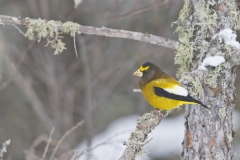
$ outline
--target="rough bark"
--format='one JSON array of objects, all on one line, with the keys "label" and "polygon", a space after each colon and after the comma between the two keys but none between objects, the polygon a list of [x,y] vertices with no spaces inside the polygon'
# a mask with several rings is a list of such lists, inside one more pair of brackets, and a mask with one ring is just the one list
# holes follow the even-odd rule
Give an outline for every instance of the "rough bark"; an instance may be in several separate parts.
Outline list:
[{"label": "rough bark", "polygon": [[[224,29],[230,29],[234,31],[238,28],[237,23],[238,19],[236,5],[234,0],[224,0],[220,1],[204,0],[186,0],[177,22],[178,26],[177,30],[179,33],[179,40],[181,43],[178,47],[175,62],[181,65],[178,74],[182,79],[182,81],[186,86],[191,85],[189,88],[195,96],[201,97],[204,104],[208,105],[209,109],[196,106],[190,106],[186,108],[185,116],[186,120],[185,127],[185,136],[183,142],[182,159],[187,160],[231,160],[233,156],[233,149],[232,142],[234,134],[232,120],[233,112],[235,104],[235,88],[234,84],[236,77],[235,69],[239,62],[239,51],[235,52],[234,47],[226,45],[224,41],[221,37],[217,38],[213,38],[215,34]],[[225,62],[215,67],[208,67],[206,72],[198,69],[197,69],[205,57],[209,56],[222,56],[225,58]],[[197,79],[201,87],[194,85]]]}]

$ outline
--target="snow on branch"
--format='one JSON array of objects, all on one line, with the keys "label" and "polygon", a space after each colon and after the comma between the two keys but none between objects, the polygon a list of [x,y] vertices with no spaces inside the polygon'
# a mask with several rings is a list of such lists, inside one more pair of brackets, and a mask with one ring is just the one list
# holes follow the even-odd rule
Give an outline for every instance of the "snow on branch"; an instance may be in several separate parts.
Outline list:
[{"label": "snow on branch", "polygon": [[220,64],[225,62],[225,60],[223,56],[209,56],[211,57],[207,57],[203,60],[202,64],[198,67],[198,69],[207,71],[206,65],[207,66],[211,66],[215,67],[219,65],[220,65]]},{"label": "snow on branch", "polygon": [[235,49],[240,49],[240,43],[237,41],[236,40],[237,35],[230,29],[224,29],[222,30],[218,33],[213,36],[213,38],[214,40],[217,36],[222,37],[226,45],[227,45],[237,48]]},{"label": "snow on branch", "polygon": [[104,27],[100,28],[89,26],[83,26],[79,24],[71,22],[67,22],[63,23],[59,21],[55,21],[51,20],[49,21],[41,19],[36,19],[16,17],[8,16],[4,15],[0,15],[0,25],[20,25],[25,26],[28,28],[25,34],[26,38],[32,39],[37,36],[40,41],[42,37],[43,38],[47,38],[48,42],[51,46],[51,47],[55,49],[55,54],[61,53],[65,49],[65,44],[61,40],[62,36],[59,35],[62,33],[66,33],[70,34],[74,39],[76,33],[78,34],[82,33],[91,35],[95,35],[120,38],[129,39],[135,40],[152,44],[166,47],[172,49],[176,49],[177,42],[163,37],[153,35],[146,33],[135,32],[123,30],[112,29]]}]

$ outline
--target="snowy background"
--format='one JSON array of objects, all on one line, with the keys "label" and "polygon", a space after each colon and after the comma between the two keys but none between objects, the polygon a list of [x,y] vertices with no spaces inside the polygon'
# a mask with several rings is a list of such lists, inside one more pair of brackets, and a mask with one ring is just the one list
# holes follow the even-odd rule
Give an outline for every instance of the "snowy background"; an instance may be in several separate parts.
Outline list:
[{"label": "snowy background", "polygon": [[[146,152],[149,152],[148,157],[149,160],[164,159],[162,160],[173,159],[180,159],[181,151],[181,145],[183,140],[184,134],[184,115],[180,115],[175,117],[170,118],[166,118],[153,130],[151,134],[149,134],[148,140],[152,138],[150,142],[146,144],[144,148],[145,148]],[[126,147],[123,144],[124,141],[127,141],[131,132],[133,131],[136,125],[137,115],[132,115],[130,116],[124,117],[116,120],[109,125],[105,131],[97,135],[92,139],[92,143],[91,148],[94,148],[91,154],[91,159],[108,160],[116,160],[120,157]],[[233,116],[234,130],[239,129],[240,125],[240,112],[235,111]],[[87,141],[85,140],[75,149],[81,151],[85,149],[87,145]],[[240,146],[238,143],[235,147],[235,154],[240,156]],[[78,159],[81,160],[86,160],[86,156],[83,156]],[[148,158],[138,157],[138,160],[143,160]],[[234,160],[238,160],[237,155]]]},{"label": "snowy background", "polygon": [[[132,40],[84,34],[76,35],[76,45],[78,53],[78,59],[76,56],[72,37],[66,34],[60,35],[67,49],[58,55],[53,55],[54,51],[50,46],[46,46],[47,40],[42,38],[40,42],[36,39],[30,40],[23,36],[14,26],[0,26],[0,145],[7,140],[12,140],[4,159],[22,160],[26,159],[25,151],[33,151],[37,156],[42,157],[51,129],[55,127],[52,139],[59,140],[70,129],[80,121],[84,120],[84,124],[68,136],[59,147],[55,157],[59,158],[65,153],[74,149],[81,150],[88,146],[85,139],[92,139],[91,148],[95,148],[92,153],[93,157],[100,160],[118,159],[124,148],[122,142],[127,140],[131,130],[135,129],[137,117],[153,109],[145,100],[141,94],[132,91],[138,87],[139,78],[132,75],[142,63],[149,61],[155,63],[165,72],[175,78],[179,66],[174,64],[175,51],[167,48]],[[0,0],[0,14],[24,18],[28,17],[38,19],[54,20],[63,22],[72,21],[84,26],[104,27],[152,34],[178,41],[178,35],[175,31],[176,25],[170,26],[179,17],[179,11],[183,8],[184,0],[83,0],[80,5],[74,8],[74,0]],[[150,135],[148,139],[153,138],[144,148],[149,151],[149,160],[179,160],[184,131],[184,106],[182,110],[172,112]],[[231,47],[240,48],[240,35],[227,28],[212,37],[220,40]],[[199,69],[206,70],[225,64],[225,57],[220,54],[215,56],[207,55],[199,65]],[[235,137],[233,141],[236,158],[240,153],[240,134],[239,121],[235,121]],[[236,81],[236,111],[240,111],[240,80],[238,75]],[[48,157],[55,145],[50,145]],[[18,26],[23,32],[27,31],[25,27]],[[240,76],[240,69],[236,73]]]}]

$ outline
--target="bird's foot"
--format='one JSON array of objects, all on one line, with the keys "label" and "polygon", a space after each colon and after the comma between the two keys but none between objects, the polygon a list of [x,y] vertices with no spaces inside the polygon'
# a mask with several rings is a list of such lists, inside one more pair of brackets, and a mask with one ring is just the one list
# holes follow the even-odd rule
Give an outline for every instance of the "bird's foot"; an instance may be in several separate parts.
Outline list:
[{"label": "bird's foot", "polygon": [[161,114],[162,115],[163,110],[155,109],[152,111],[156,114]]},{"label": "bird's foot", "polygon": [[158,114],[164,116],[164,117],[168,115],[170,112],[165,110],[154,109],[153,113],[154,112],[156,114]]}]

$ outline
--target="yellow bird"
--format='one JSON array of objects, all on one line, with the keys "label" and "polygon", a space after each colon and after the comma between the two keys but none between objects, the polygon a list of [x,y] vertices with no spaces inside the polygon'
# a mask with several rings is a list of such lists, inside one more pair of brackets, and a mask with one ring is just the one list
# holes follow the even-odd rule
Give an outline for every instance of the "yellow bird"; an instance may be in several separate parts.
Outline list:
[{"label": "yellow bird", "polygon": [[154,64],[150,62],[146,62],[136,71],[135,71],[133,75],[141,77],[139,82],[138,83],[143,95],[150,105],[159,110],[171,110],[180,106],[180,105],[187,104],[199,104],[206,108],[209,108],[203,104],[189,95],[187,90],[181,86],[181,84],[176,80],[172,77],[163,72],[159,67]]}]

